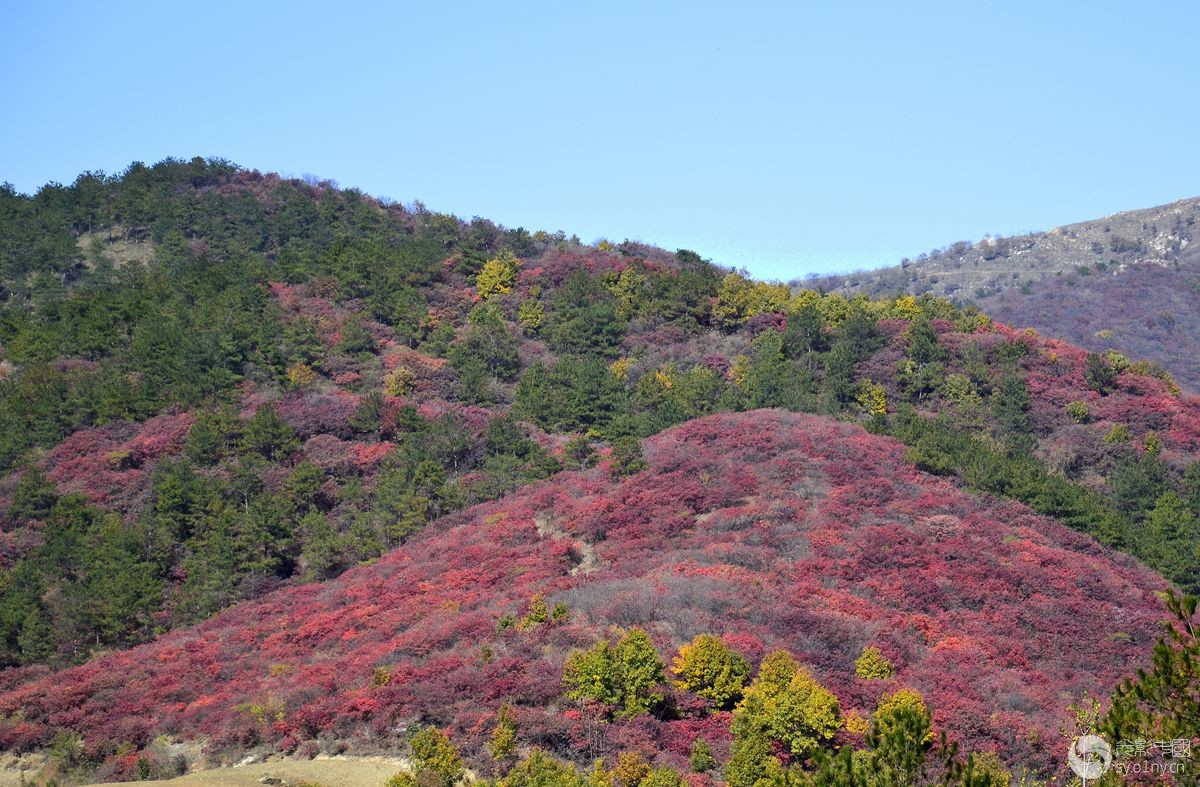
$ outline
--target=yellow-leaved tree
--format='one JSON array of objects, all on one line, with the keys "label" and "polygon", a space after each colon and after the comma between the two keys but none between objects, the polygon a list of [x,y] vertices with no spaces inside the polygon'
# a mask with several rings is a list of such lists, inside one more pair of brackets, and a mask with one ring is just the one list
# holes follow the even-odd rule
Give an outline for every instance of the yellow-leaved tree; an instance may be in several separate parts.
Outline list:
[{"label": "yellow-leaved tree", "polygon": [[494,295],[508,293],[515,282],[517,272],[520,266],[520,262],[511,251],[506,249],[501,251],[496,257],[485,262],[476,277],[476,291],[480,298],[486,300]]},{"label": "yellow-leaved tree", "polygon": [[745,692],[745,697],[735,710],[731,727],[733,740],[726,776],[732,787],[752,787],[761,779],[782,778],[782,766],[772,753],[776,741],[793,755],[802,758],[811,757],[828,745],[843,725],[839,702],[836,696],[819,684],[810,672],[798,663],[788,651],[774,650],[764,658],[755,681]]},{"label": "yellow-leaved tree", "polygon": [[741,655],[732,649],[719,637],[709,634],[697,635],[689,644],[682,645],[671,667],[677,678],[675,686],[691,691],[713,703],[714,709],[722,709],[730,706],[742,696],[745,681],[750,673],[750,666]]}]

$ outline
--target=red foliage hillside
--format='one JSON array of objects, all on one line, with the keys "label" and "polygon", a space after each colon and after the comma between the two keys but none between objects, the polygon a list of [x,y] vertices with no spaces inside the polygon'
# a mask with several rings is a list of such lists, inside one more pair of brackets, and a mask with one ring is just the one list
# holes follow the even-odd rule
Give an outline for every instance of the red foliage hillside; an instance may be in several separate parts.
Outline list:
[{"label": "red foliage hillside", "polygon": [[[603,724],[561,696],[561,662],[572,648],[589,646],[618,626],[646,627],[665,656],[699,632],[719,633],[754,662],[773,646],[791,649],[851,709],[868,712],[883,691],[909,685],[926,693],[940,727],[975,750],[994,749],[1012,763],[1043,765],[1060,760],[1058,727],[1067,705],[1082,692],[1104,693],[1148,656],[1160,610],[1153,593],[1163,580],[1135,562],[1018,505],[972,496],[905,463],[903,446],[842,422],[777,411],[757,411],[695,420],[645,441],[649,469],[617,482],[601,467],[548,481],[442,520],[373,565],[359,567],[330,582],[290,587],[143,646],[5,689],[0,701],[0,746],[9,749],[45,744],[63,727],[80,731],[89,752],[112,755],[122,743],[142,747],[158,735],[208,739],[214,748],[264,741],[285,750],[311,738],[394,741],[411,722],[444,724],[465,753],[481,752],[502,701],[513,702],[522,740],[581,760],[632,748],[682,764],[695,737],[708,738],[719,753],[726,745],[727,716],[710,716],[679,696],[680,719],[660,720],[647,716]],[[538,592],[570,608],[568,621],[499,630],[501,615],[520,615]],[[899,670],[888,682],[854,678],[854,661],[869,644],[879,647]]]}]

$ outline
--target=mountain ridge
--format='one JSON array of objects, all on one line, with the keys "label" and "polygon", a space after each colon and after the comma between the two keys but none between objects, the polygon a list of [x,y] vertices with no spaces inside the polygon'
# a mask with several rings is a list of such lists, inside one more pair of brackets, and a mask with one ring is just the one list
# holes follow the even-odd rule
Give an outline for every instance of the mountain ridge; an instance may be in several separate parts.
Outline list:
[{"label": "mountain ridge", "polygon": [[998,320],[1019,326],[1029,326],[1095,351],[1115,349],[1127,355],[1160,362],[1191,390],[1200,390],[1200,334],[1193,316],[1200,312],[1200,252],[1197,248],[1196,220],[1200,217],[1200,198],[1187,198],[1157,207],[1120,212],[1098,219],[1061,226],[1040,233],[956,243],[894,266],[842,275],[810,278],[805,284],[848,294],[929,293],[975,304]]}]

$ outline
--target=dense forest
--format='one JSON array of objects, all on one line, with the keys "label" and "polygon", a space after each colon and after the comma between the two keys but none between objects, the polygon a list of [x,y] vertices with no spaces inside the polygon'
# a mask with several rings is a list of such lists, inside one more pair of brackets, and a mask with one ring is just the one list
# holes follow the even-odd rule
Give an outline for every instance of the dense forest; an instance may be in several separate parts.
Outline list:
[{"label": "dense forest", "polygon": [[449,522],[449,515],[565,471],[599,468],[616,480],[647,467],[642,439],[709,414],[775,408],[847,420],[904,444],[914,466],[970,490],[1017,501],[1154,568],[1181,591],[1200,591],[1200,400],[1183,394],[1162,368],[1111,352],[1094,354],[929,296],[868,299],[759,282],[681,249],[673,253],[632,242],[584,244],[567,234],[507,228],[377,199],[327,183],[282,179],[211,159],[133,165],[116,177],[92,172],[29,196],[0,188],[0,656],[9,686],[206,620],[232,605],[289,586],[317,586]]}]

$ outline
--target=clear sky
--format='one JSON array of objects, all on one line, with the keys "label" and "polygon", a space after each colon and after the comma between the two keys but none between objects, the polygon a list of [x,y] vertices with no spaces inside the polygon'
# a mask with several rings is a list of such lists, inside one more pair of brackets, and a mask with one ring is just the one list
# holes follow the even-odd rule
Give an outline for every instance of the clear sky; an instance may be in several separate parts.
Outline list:
[{"label": "clear sky", "polygon": [[218,156],[261,171],[317,175],[379,195],[502,224],[686,248],[765,277],[789,279],[811,272],[873,267],[962,239],[1030,231],[1200,194],[1196,76],[1200,71],[1200,5],[1191,0],[1147,4],[1103,2],[904,3],[402,2],[69,2],[0,0],[0,178],[29,193],[48,181],[70,182],[84,169],[118,172],[134,160],[152,163],[165,157]]}]

